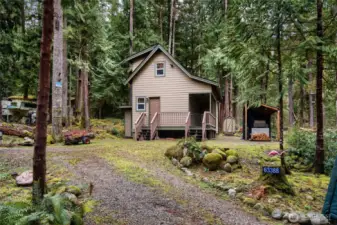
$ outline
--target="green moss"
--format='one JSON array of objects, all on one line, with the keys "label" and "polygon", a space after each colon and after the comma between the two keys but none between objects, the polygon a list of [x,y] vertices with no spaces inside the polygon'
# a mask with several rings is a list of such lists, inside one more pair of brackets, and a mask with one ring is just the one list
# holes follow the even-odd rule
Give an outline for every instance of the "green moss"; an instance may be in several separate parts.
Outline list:
[{"label": "green moss", "polygon": [[222,160],[222,156],[220,154],[216,153],[209,153],[208,155],[207,153],[203,159],[203,164],[210,170],[216,170],[219,166]]},{"label": "green moss", "polygon": [[219,149],[216,149],[211,152],[213,153],[217,153],[221,155],[222,155],[222,159],[225,160],[226,160],[227,156],[226,153]]},{"label": "green moss", "polygon": [[227,156],[234,156],[239,157],[238,152],[236,150],[230,149],[232,150],[227,150],[226,152]]},{"label": "green moss", "polygon": [[180,161],[180,162],[184,167],[188,167],[192,165],[192,161],[193,161],[191,157],[187,156],[183,157]]},{"label": "green moss", "polygon": [[166,150],[165,155],[166,156],[171,159],[171,158],[175,158],[180,161],[183,157],[183,149],[181,147],[177,146],[173,146],[171,147],[170,147]]},{"label": "green moss", "polygon": [[73,194],[77,196],[81,195],[81,189],[79,187],[75,186],[68,186],[66,189],[66,191]]},{"label": "green moss", "polygon": [[54,137],[53,139],[52,135],[47,135],[47,144],[54,144],[55,142]]},{"label": "green moss", "polygon": [[268,185],[284,193],[291,195],[295,195],[295,193],[292,186],[288,181],[283,168],[281,168],[281,173],[279,174],[261,174],[261,175],[259,179],[263,184]]},{"label": "green moss", "polygon": [[211,146],[204,144],[202,144],[201,147],[202,150],[206,149],[208,153],[212,153],[212,152],[216,147],[215,146]]},{"label": "green moss", "polygon": [[233,164],[237,163],[238,161],[238,157],[236,156],[230,155],[229,157],[228,155],[227,161],[228,163]]},{"label": "green moss", "polygon": [[253,199],[254,198],[244,197],[243,199],[243,203],[248,205],[252,207],[257,203],[257,200]]}]

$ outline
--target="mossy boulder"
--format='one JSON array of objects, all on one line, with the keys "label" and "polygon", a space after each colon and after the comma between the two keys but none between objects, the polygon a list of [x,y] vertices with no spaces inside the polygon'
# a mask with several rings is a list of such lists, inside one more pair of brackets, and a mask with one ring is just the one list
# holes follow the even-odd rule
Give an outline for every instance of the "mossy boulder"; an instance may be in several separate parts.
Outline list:
[{"label": "mossy boulder", "polygon": [[232,167],[230,163],[226,163],[223,168],[226,172],[231,173],[232,171]]},{"label": "mossy boulder", "polygon": [[230,155],[229,157],[228,155],[227,161],[228,163],[233,164],[237,163],[238,161],[238,157],[236,156]]},{"label": "mossy boulder", "polygon": [[226,160],[227,156],[226,153],[219,149],[216,149],[211,152],[213,153],[217,153],[221,155],[223,160]]},{"label": "mossy boulder", "polygon": [[208,153],[212,153],[212,151],[216,148],[212,146],[209,146],[204,144],[202,145],[201,146],[202,151],[203,150],[207,150]]},{"label": "mossy boulder", "polygon": [[66,188],[66,192],[73,194],[76,196],[82,195],[81,194],[81,189],[79,187],[75,186],[71,185],[73,186],[69,186]]},{"label": "mossy boulder", "polygon": [[193,159],[191,157],[187,156],[183,157],[180,161],[180,162],[184,167],[188,167],[192,165],[192,163]]},{"label": "mossy boulder", "polygon": [[47,135],[47,144],[54,144],[55,142],[54,137],[53,139],[52,135]]},{"label": "mossy boulder", "polygon": [[226,153],[227,156],[234,156],[239,157],[238,152],[236,150],[230,149],[232,150],[227,150]]},{"label": "mossy boulder", "polygon": [[243,203],[249,206],[254,207],[254,204],[255,206],[257,202],[258,201],[252,198],[246,197],[244,198],[243,199]]},{"label": "mossy boulder", "polygon": [[210,170],[216,170],[219,166],[222,160],[222,155],[221,155],[217,153],[209,153],[208,155],[207,153],[203,159],[203,164]]},{"label": "mossy boulder", "polygon": [[165,153],[165,156],[171,159],[174,158],[175,158],[180,161],[183,157],[183,148],[182,148],[179,146],[173,146],[169,148],[168,148]]}]

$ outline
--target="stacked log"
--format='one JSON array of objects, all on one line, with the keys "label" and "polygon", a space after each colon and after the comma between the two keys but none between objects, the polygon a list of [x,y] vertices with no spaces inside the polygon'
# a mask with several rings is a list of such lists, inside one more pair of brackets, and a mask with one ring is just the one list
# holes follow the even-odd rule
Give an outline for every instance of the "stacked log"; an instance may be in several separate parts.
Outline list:
[{"label": "stacked log", "polygon": [[4,124],[0,124],[0,130],[4,135],[15,136],[25,138],[23,137],[28,137],[34,139],[34,133],[30,131],[27,129],[23,129],[23,127],[17,127],[12,125]]},{"label": "stacked log", "polygon": [[251,139],[255,141],[270,141],[270,139],[268,135],[264,133],[258,133],[256,134],[252,134],[252,135]]}]

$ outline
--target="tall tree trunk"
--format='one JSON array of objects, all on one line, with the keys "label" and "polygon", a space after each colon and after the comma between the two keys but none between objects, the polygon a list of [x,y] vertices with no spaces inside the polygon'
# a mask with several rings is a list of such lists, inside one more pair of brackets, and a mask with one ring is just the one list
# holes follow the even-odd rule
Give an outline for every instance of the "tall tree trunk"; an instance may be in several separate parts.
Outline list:
[{"label": "tall tree trunk", "polygon": [[335,113],[336,125],[337,127],[337,69],[336,67],[335,77],[336,75],[335,79],[336,85],[336,90],[335,101],[336,113],[335,111],[336,115]]},{"label": "tall tree trunk", "polygon": [[82,69],[79,69],[78,71],[77,82],[76,91],[75,108],[76,112],[75,113],[76,119],[79,120],[79,118],[82,114],[83,100],[83,89],[82,85],[83,75]]},{"label": "tall tree trunk", "polygon": [[230,97],[229,95],[230,91],[228,78],[226,76],[225,78],[225,91],[224,95],[225,99],[225,117],[231,116],[230,115],[230,106],[229,97]]},{"label": "tall tree trunk", "polygon": [[[67,127],[69,126],[68,119],[68,72],[67,53],[67,41],[65,37],[63,37],[63,76],[62,95],[62,123]],[[66,17],[63,17],[63,28],[65,29],[67,25],[67,21]]]},{"label": "tall tree trunk", "polygon": [[89,108],[89,102],[88,85],[88,73],[86,67],[83,72],[83,80],[82,84],[83,92],[83,101],[82,118],[82,127],[86,129],[88,131],[90,128]]},{"label": "tall tree trunk", "polygon": [[[324,173],[324,150],[323,127],[323,88],[323,59],[322,42],[318,42],[317,45],[316,68],[317,66],[316,87],[316,106],[317,122],[316,145],[315,168],[315,172],[320,174]],[[317,36],[321,41],[324,35],[323,30],[323,0],[317,0]]]},{"label": "tall tree trunk", "polygon": [[[314,126],[314,102],[313,97],[314,93],[313,92],[312,87],[310,87],[309,94],[309,124],[310,128],[313,128]],[[309,84],[312,84],[313,78],[312,73],[313,72],[309,71],[309,75],[308,80],[309,78]],[[311,69],[312,63],[312,59],[308,57],[308,61],[307,68],[310,69]]]},{"label": "tall tree trunk", "polygon": [[40,61],[39,82],[39,86],[37,108],[37,115],[35,143],[33,161],[33,187],[32,196],[33,204],[39,204],[43,198],[45,192],[46,170],[46,150],[47,128],[48,103],[49,99],[50,85],[50,67],[51,51],[51,47],[53,36],[53,0],[44,0],[43,5],[43,19],[42,36],[40,50]]},{"label": "tall tree trunk", "polygon": [[299,122],[301,127],[305,126],[304,125],[304,115],[305,99],[305,94],[304,85],[302,81],[300,84],[300,109]]},{"label": "tall tree trunk", "polygon": [[160,32],[161,42],[165,41],[164,40],[163,27],[163,10],[162,3],[160,3],[159,12],[159,22],[158,20],[159,24]]},{"label": "tall tree trunk", "polygon": [[174,5],[173,12],[173,18],[172,33],[172,56],[175,57],[175,41],[176,25],[176,5]]},{"label": "tall tree trunk", "polygon": [[233,91],[233,95],[234,99],[233,104],[233,116],[235,120],[235,123],[236,127],[234,128],[237,128],[238,124],[238,118],[237,107],[236,98],[238,95],[238,88],[236,84],[234,82]]},{"label": "tall tree trunk", "polygon": [[290,76],[288,82],[288,100],[289,116],[288,114],[289,118],[289,126],[291,127],[293,126],[295,121],[294,115],[294,111],[293,94],[293,80],[292,76]]},{"label": "tall tree trunk", "polygon": [[[278,19],[277,30],[277,35],[276,39],[277,43],[277,55],[278,75],[278,79],[279,99],[279,106],[280,116],[279,125],[280,129],[279,140],[279,147],[281,151],[285,150],[284,149],[283,140],[283,113],[283,92],[282,73],[282,65],[281,46],[281,28],[282,24],[280,22],[280,18]],[[290,174],[290,172],[286,165],[285,160],[283,152],[281,155],[281,165],[284,169],[286,173],[286,174]]]},{"label": "tall tree trunk", "polygon": [[170,14],[169,31],[169,53],[172,54],[173,54],[173,45],[174,41],[173,40],[174,36],[173,32],[174,22],[175,21],[174,16],[176,0],[171,0]]},{"label": "tall tree trunk", "polygon": [[63,21],[63,14],[61,6],[61,0],[54,0],[54,36],[53,59],[53,71],[52,94],[52,134],[55,141],[58,142],[62,140],[62,86],[64,85],[63,80],[63,25],[62,27]]},{"label": "tall tree trunk", "polygon": [[[26,29],[25,28],[25,0],[21,0],[21,6],[20,10],[21,16],[21,31],[23,36],[25,36]],[[25,82],[23,85],[23,99],[26,100],[28,99],[29,91],[29,87],[28,82]],[[26,66],[25,61],[26,56],[25,53],[22,53],[22,61],[24,62],[23,67],[25,68]]]},{"label": "tall tree trunk", "polygon": [[133,23],[134,17],[134,0],[130,0],[130,5],[129,22],[130,22],[129,27],[129,34],[130,44],[129,55],[132,55],[133,53],[133,47],[134,43],[133,42],[133,33],[134,21]]}]

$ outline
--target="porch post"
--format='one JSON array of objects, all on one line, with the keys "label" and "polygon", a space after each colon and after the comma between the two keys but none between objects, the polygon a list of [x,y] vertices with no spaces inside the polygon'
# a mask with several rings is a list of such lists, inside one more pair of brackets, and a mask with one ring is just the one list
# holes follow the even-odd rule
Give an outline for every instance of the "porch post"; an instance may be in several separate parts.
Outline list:
[{"label": "porch post", "polygon": [[248,126],[247,118],[248,120],[247,116],[248,118],[247,113],[247,105],[246,103],[244,108],[245,108],[244,112],[245,110],[245,131],[244,129],[245,135],[245,140],[248,140],[248,136],[247,138],[248,133],[247,124]]},{"label": "porch post", "polygon": [[219,129],[218,118],[218,113],[219,103],[220,102],[216,101],[216,133],[219,133]]},{"label": "porch post", "polygon": [[209,93],[209,112],[211,112],[212,108],[211,109],[212,104],[211,106],[212,99],[212,95],[213,94]]}]

